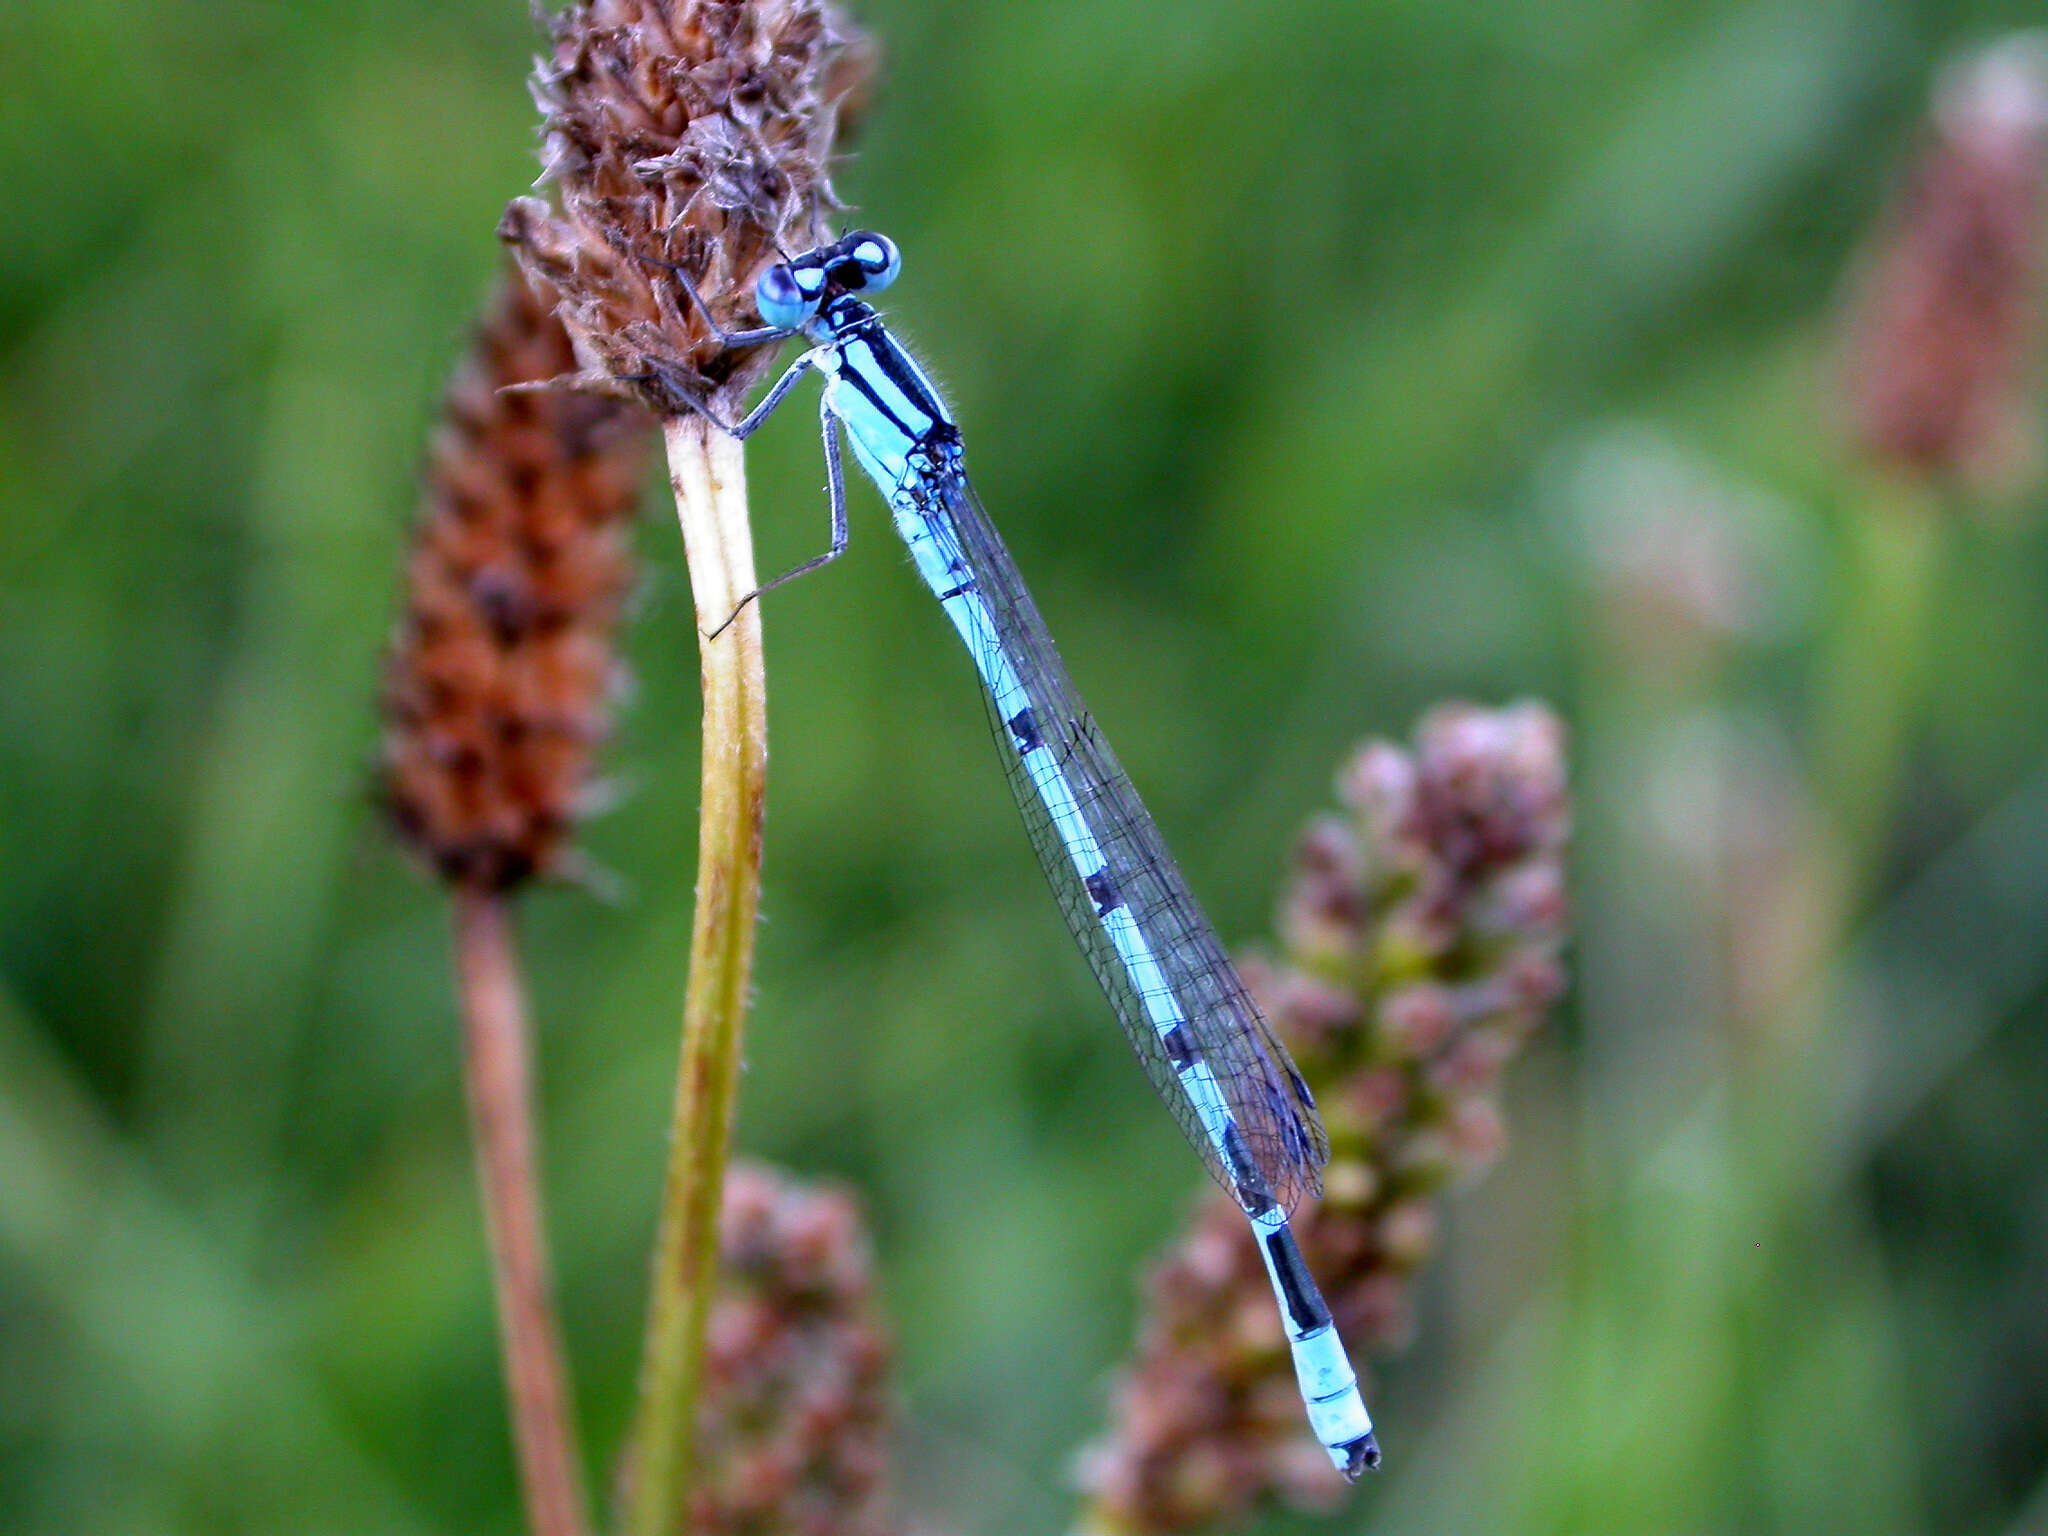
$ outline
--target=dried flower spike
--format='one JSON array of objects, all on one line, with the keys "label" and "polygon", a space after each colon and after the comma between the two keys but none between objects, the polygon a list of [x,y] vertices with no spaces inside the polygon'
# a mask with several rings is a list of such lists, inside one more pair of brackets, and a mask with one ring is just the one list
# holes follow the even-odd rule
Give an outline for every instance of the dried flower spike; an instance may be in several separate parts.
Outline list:
[{"label": "dried flower spike", "polygon": [[[1563,990],[1564,856],[1569,817],[1561,726],[1545,708],[1530,703],[1498,711],[1448,705],[1424,718],[1413,753],[1379,742],[1361,748],[1337,781],[1348,815],[1316,821],[1303,837],[1279,922],[1284,958],[1243,971],[1316,1094],[1333,1142],[1322,1202],[1297,1214],[1294,1228],[1342,1332],[1358,1346],[1397,1346],[1409,1331],[1408,1278],[1435,1246],[1434,1192],[1490,1163],[1505,1143],[1496,1090],[1503,1069]],[[1240,1515],[1266,1497],[1302,1507],[1327,1506],[1341,1491],[1318,1447],[1301,1433],[1289,1361],[1260,1260],[1230,1202],[1210,1196],[1184,1238],[1151,1275],[1136,1357],[1118,1386],[1110,1434],[1083,1457],[1087,1530],[1121,1533],[1177,1531]]]},{"label": "dried flower spike", "polygon": [[870,1258],[858,1211],[842,1193],[805,1188],[765,1167],[737,1163],[728,1170],[724,1196],[719,1284],[709,1321],[704,1383],[699,1407],[700,1481],[690,1490],[687,1529],[694,1536],[743,1536],[772,1531],[797,1536],[884,1536],[900,1528],[883,1513],[890,1418],[885,1389],[890,1352],[875,1309]]},{"label": "dried flower spike", "polygon": [[559,211],[537,198],[514,202],[500,227],[530,275],[553,285],[582,370],[562,383],[637,399],[660,414],[700,632],[703,721],[696,907],[677,1086],[636,1408],[618,1526],[623,1536],[669,1536],[698,1472],[693,1449],[759,897],[766,766],[765,679],[741,444],[712,426],[774,360],[773,348],[728,349],[719,333],[750,326],[750,280],[787,245],[810,245],[823,214],[836,206],[827,174],[841,103],[862,86],[866,62],[851,30],[825,0],[576,0],[556,20],[534,86],[544,117],[544,178],[559,195]]},{"label": "dried flower spike", "polygon": [[1866,263],[1850,307],[1846,379],[1851,430],[1865,451],[1886,464],[1995,489],[2010,485],[2038,467],[2037,430],[2028,419],[2034,408],[2048,199],[2048,33],[2017,33],[1950,66],[1937,92],[1932,139]]},{"label": "dried flower spike", "polygon": [[727,330],[752,326],[750,280],[779,251],[815,244],[821,215],[837,208],[827,174],[841,106],[865,87],[868,60],[856,34],[833,7],[818,0],[579,0],[553,21],[551,49],[536,73],[535,94],[545,114],[544,179],[560,191],[561,213],[532,197],[513,202],[500,229],[529,271],[558,289],[589,387],[634,393],[662,415],[683,415],[701,400],[728,408],[772,361],[767,350],[725,351],[677,283],[674,268],[685,274]]},{"label": "dried flower spike", "polygon": [[615,672],[612,633],[630,574],[625,538],[650,435],[644,414],[627,404],[562,393],[501,393],[504,386],[551,378],[573,364],[568,338],[553,314],[553,296],[511,272],[464,369],[451,388],[426,472],[426,505],[408,565],[406,611],[386,677],[384,792],[395,828],[450,882],[495,892],[563,867],[595,747],[605,733]]}]

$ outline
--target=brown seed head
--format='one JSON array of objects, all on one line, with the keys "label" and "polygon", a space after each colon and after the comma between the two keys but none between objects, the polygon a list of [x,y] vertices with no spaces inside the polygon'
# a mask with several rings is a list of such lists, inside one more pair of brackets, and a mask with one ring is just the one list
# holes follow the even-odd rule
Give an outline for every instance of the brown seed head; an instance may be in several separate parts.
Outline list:
[{"label": "brown seed head", "polygon": [[628,404],[559,392],[502,393],[504,386],[551,378],[573,364],[569,340],[553,313],[553,297],[511,271],[450,392],[426,470],[425,506],[407,563],[407,605],[386,671],[383,794],[397,833],[449,880],[496,891],[562,867],[617,673],[611,635],[631,572],[625,540],[649,435],[646,415]]},{"label": "brown seed head", "polygon": [[590,388],[634,394],[663,415],[687,412],[695,399],[728,408],[773,360],[766,348],[732,352],[719,345],[665,263],[682,270],[728,330],[754,325],[751,284],[765,263],[817,243],[822,215],[837,208],[827,172],[842,105],[864,90],[870,70],[864,45],[836,8],[819,0],[578,0],[553,21],[550,49],[537,68],[533,89],[544,113],[543,180],[558,189],[560,212],[534,197],[513,202],[500,228],[529,272],[555,286]]},{"label": "brown seed head", "polygon": [[2017,34],[1952,65],[1938,89],[1932,139],[1864,262],[1849,314],[1846,380],[1851,431],[1863,449],[1879,461],[1924,475],[1956,479],[1996,489],[2016,482],[2038,467],[2038,432],[2028,420],[2035,398],[2048,196],[2048,34]]},{"label": "brown seed head", "polygon": [[[1505,1145],[1496,1093],[1502,1069],[1563,990],[1564,858],[1569,821],[1561,726],[1545,708],[1527,703],[1500,711],[1450,705],[1425,717],[1412,751],[1381,742],[1362,746],[1337,779],[1349,816],[1316,820],[1302,839],[1280,922],[1285,958],[1246,965],[1245,974],[1314,1090],[1333,1143],[1322,1202],[1295,1213],[1295,1232],[1353,1353],[1401,1344],[1412,1327],[1408,1278],[1434,1251],[1437,1189],[1484,1167]],[[1269,1283],[1242,1216],[1227,1198],[1208,1197],[1187,1234],[1151,1274],[1137,1352],[1117,1390],[1109,1434],[1083,1458],[1088,1529],[1120,1533],[1171,1532],[1240,1516],[1264,1499],[1304,1508],[1330,1506],[1344,1487],[1307,1433]]]}]

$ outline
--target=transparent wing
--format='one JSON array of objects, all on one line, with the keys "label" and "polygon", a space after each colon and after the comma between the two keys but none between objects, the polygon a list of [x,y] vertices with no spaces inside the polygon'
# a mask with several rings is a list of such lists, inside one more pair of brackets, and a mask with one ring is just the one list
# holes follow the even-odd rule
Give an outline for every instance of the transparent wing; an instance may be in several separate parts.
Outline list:
[{"label": "transparent wing", "polygon": [[[1187,886],[1125,772],[1083,706],[1018,571],[954,458],[931,474],[912,476],[897,493],[944,558],[924,567],[930,580],[942,569],[953,577],[939,592],[988,683],[991,723],[1014,796],[1061,910],[1151,1080],[1216,1179],[1250,1208],[1265,1194],[1290,1209],[1303,1194],[1317,1194],[1329,1145],[1310,1092],[1249,993]],[[1190,1053],[1206,1066],[1233,1118],[1249,1168],[1190,1094]],[[1022,691],[1032,713],[1025,722],[996,698],[997,681]],[[1032,732],[1052,751],[1050,759],[1026,751]]]}]

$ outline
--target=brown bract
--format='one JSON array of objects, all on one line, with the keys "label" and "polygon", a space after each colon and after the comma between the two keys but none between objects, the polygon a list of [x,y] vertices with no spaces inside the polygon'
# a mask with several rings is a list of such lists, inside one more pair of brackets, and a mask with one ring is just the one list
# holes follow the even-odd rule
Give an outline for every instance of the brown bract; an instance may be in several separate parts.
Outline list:
[{"label": "brown bract", "polygon": [[772,362],[772,348],[731,351],[719,345],[670,268],[682,269],[728,330],[755,326],[751,285],[765,263],[818,243],[825,215],[836,209],[828,165],[843,105],[866,87],[870,59],[858,35],[833,7],[815,0],[582,0],[554,19],[550,51],[538,64],[533,89],[545,116],[542,181],[557,189],[560,209],[533,197],[511,203],[500,230],[531,274],[555,286],[584,371],[575,382],[587,388],[635,395],[661,414],[680,415],[701,401],[727,411]]},{"label": "brown bract", "polygon": [[[1315,1093],[1333,1143],[1323,1200],[1295,1211],[1296,1235],[1358,1365],[1370,1350],[1400,1345],[1410,1329],[1409,1280],[1435,1248],[1437,1190],[1486,1166],[1505,1146],[1497,1091],[1502,1070],[1562,992],[1568,804],[1561,725],[1544,707],[1527,704],[1499,711],[1448,705],[1424,718],[1413,750],[1372,742],[1356,752],[1337,780],[1346,813],[1316,821],[1303,838],[1280,918],[1281,958],[1244,967],[1246,977]],[[1109,1434],[1084,1457],[1083,1479],[1092,1497],[1083,1528],[1099,1532],[1168,1533],[1241,1516],[1263,1500],[1319,1508],[1340,1498],[1344,1486],[1307,1430],[1271,1288],[1241,1213],[1226,1198],[1209,1196],[1189,1230],[1151,1274],[1137,1351],[1117,1390]]]},{"label": "brown bract", "polygon": [[553,297],[508,270],[503,291],[447,397],[443,423],[429,452],[424,508],[406,570],[406,607],[386,672],[383,795],[398,833],[448,880],[494,892],[562,867],[597,743],[606,731],[614,679],[613,631],[630,574],[625,536],[650,436],[646,414],[628,404],[562,392],[503,393],[504,386],[548,379],[574,365],[569,340],[553,313]]}]

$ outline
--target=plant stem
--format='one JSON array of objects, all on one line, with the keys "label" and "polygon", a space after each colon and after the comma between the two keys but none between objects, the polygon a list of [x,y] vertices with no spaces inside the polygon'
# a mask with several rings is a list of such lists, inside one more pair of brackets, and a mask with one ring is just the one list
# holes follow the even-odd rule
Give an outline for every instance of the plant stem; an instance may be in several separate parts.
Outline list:
[{"label": "plant stem", "polygon": [[538,1178],[524,1002],[506,899],[498,893],[459,883],[454,889],[456,960],[460,982],[466,1079],[502,1336],[508,1396],[525,1503],[533,1536],[587,1536],[582,1472],[575,1448],[570,1391],[553,1304]]},{"label": "plant stem", "polygon": [[1961,514],[1937,490],[1899,479],[1878,479],[1846,528],[1841,610],[1818,661],[1810,779],[1825,816],[1808,852],[1819,900],[1804,961],[1758,1019],[1764,1050],[1747,1062],[1743,1093],[1735,1102],[1745,1117],[1739,1142],[1755,1162],[1759,1188],[1802,1191],[1811,1180],[1802,1170],[1826,1165],[1825,1142],[1839,1130],[1863,1075],[1856,1061],[1866,1044],[1849,1002],[1828,985],[1880,889],[1907,804],[1912,752],[1927,719],[1931,679],[1929,643],[1937,627],[1949,525]]},{"label": "plant stem", "polygon": [[1933,490],[1897,481],[1881,481],[1849,522],[1846,562],[1847,597],[1834,642],[1821,659],[1819,714],[1815,730],[1816,779],[1829,808],[1843,877],[1843,932],[1877,883],[1898,812],[1914,730],[1923,715],[1928,677],[1927,639],[1933,628],[1947,527],[1959,514]]},{"label": "plant stem", "polygon": [[703,715],[698,885],[671,1144],[658,1232],[622,1523],[623,1536],[667,1536],[679,1523],[690,1484],[705,1329],[717,1259],[718,1227],[758,909],[766,753],[765,687],[758,605],[731,616],[755,583],[741,444],[695,415],[667,421],[665,437],[701,636],[732,619],[717,637],[699,642]]}]

